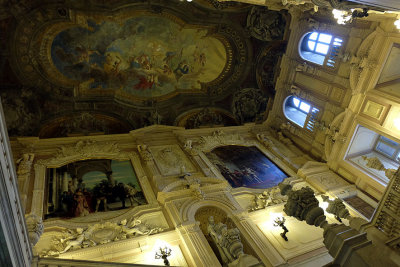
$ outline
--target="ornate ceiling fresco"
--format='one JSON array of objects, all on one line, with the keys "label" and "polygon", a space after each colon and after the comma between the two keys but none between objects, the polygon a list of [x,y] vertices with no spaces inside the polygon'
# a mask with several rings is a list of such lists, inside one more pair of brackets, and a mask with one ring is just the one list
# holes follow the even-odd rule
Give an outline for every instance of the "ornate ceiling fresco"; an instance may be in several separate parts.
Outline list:
[{"label": "ornate ceiling fresco", "polygon": [[1,36],[1,96],[10,136],[39,136],[43,138],[100,133],[122,133],[153,124],[175,125],[190,128],[206,126],[234,125],[262,120],[268,101],[274,96],[274,81],[278,71],[277,63],[285,48],[285,33],[289,20],[287,13],[236,3],[201,0],[191,2],[171,1],[109,1],[93,0],[84,3],[79,1],[67,1],[63,4],[40,4],[40,0],[31,2],[21,10],[15,7],[13,16],[2,16],[0,21],[1,31],[8,34]]}]

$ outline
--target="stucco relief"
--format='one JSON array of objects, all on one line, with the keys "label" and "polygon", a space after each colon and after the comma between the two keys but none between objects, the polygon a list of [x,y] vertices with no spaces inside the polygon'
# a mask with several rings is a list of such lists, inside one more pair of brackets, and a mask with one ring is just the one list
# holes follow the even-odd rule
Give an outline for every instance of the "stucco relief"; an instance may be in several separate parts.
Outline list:
[{"label": "stucco relief", "polygon": [[249,211],[253,211],[266,208],[266,207],[286,202],[287,198],[287,197],[281,195],[279,187],[274,187],[267,190],[260,194],[256,194],[255,193],[254,198],[251,202],[249,209]]},{"label": "stucco relief", "polygon": [[374,61],[372,53],[372,49],[374,45],[374,43],[380,40],[382,36],[382,32],[378,29],[373,32],[363,41],[355,55],[351,56],[349,61],[350,67],[350,87],[354,93],[361,92],[362,88],[360,86],[364,81],[364,79],[368,79],[369,76],[365,74],[368,74],[363,70],[371,70],[375,67],[377,62]]},{"label": "stucco relief", "polygon": [[331,171],[325,171],[327,172],[322,172],[317,174],[311,175],[305,179],[308,182],[319,190],[323,192],[324,192],[337,188],[349,185],[347,182]]},{"label": "stucco relief", "polygon": [[158,146],[150,147],[149,149],[154,158],[156,164],[159,169],[161,174],[165,176],[181,174],[182,170],[182,166],[187,172],[192,172],[196,171],[195,167],[185,155],[178,145],[171,145],[167,146]]},{"label": "stucco relief", "polygon": [[54,156],[48,159],[40,160],[36,163],[48,166],[50,165],[67,163],[70,160],[75,160],[100,157],[113,157],[117,159],[129,158],[129,155],[120,150],[117,143],[113,142],[100,142],[92,140],[81,140],[76,143],[71,145],[62,145],[57,151]]},{"label": "stucco relief", "polygon": [[141,235],[149,235],[158,233],[164,231],[165,228],[161,226],[156,226],[145,223],[141,220],[132,218],[129,222],[126,218],[118,223],[108,222],[90,225],[86,229],[79,227],[75,229],[67,229],[63,232],[52,239],[49,249],[41,251],[40,255],[43,257],[56,256],[77,249],[86,248],[130,238]]},{"label": "stucco relief", "polygon": [[199,152],[202,151],[202,152],[206,152],[210,151],[214,148],[219,146],[228,145],[233,145],[237,144],[242,145],[252,145],[255,143],[253,140],[249,141],[250,140],[245,140],[240,134],[234,133],[230,133],[228,134],[221,130],[217,130],[213,132],[212,131],[211,135],[205,136],[200,136],[200,139],[194,144],[192,144],[193,149],[194,149]]}]

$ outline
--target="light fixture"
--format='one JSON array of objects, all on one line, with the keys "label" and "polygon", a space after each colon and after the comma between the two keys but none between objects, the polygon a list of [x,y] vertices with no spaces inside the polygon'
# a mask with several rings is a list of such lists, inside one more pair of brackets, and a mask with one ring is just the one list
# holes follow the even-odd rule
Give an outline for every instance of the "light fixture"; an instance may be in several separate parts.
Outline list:
[{"label": "light fixture", "polygon": [[394,22],[394,24],[396,27],[396,28],[400,30],[400,18],[398,19]]},{"label": "light fixture", "polygon": [[[393,125],[396,129],[400,131],[400,117],[393,119]],[[400,20],[398,20],[399,22],[399,30],[400,28]]]},{"label": "light fixture", "polygon": [[285,231],[282,233],[280,233],[281,237],[286,241],[288,241],[288,238],[286,237],[286,233],[289,231],[284,224],[286,220],[283,216],[281,217],[279,217],[275,218],[273,226],[274,225],[275,227],[279,226]]},{"label": "light fixture", "polygon": [[368,14],[368,10],[367,8],[363,8],[362,11],[356,9],[346,10],[342,10],[334,9],[332,10],[332,14],[333,14],[335,19],[336,19],[338,24],[345,24],[350,23],[352,22],[354,18],[361,18],[366,17],[370,14]]},{"label": "light fixture", "polygon": [[163,259],[164,261],[164,265],[166,266],[170,266],[170,264],[168,260],[168,257],[171,256],[171,252],[172,250],[166,246],[164,247],[159,247],[159,249],[155,254],[155,259]]},{"label": "light fixture", "polygon": [[352,18],[352,13],[349,11],[340,10],[336,9],[333,9],[332,11],[332,15],[333,13],[335,19],[336,19],[338,24],[343,24],[341,25],[351,22]]}]

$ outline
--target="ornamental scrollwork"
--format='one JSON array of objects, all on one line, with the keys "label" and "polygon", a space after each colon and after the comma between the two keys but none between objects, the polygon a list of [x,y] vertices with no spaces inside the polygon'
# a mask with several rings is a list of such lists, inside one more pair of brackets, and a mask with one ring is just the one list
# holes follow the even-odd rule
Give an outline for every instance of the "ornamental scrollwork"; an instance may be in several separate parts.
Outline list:
[{"label": "ornamental scrollwork", "polygon": [[92,140],[79,140],[76,144],[70,145],[64,145],[60,147],[52,158],[44,160],[39,160],[37,163],[42,165],[55,164],[68,158],[73,158],[79,156],[79,158],[89,158],[101,156],[112,156],[115,158],[129,158],[128,154],[121,151],[117,143],[113,142],[100,142]]},{"label": "ornamental scrollwork", "polygon": [[165,228],[149,225],[143,222],[139,219],[132,219],[128,224],[128,220],[125,219],[118,223],[107,222],[102,224],[97,224],[91,225],[85,229],[79,227],[75,229],[68,229],[58,236],[53,238],[50,249],[41,252],[41,257],[54,257],[70,251],[105,244],[112,242],[131,238],[142,235],[152,235],[164,231]]},{"label": "ornamental scrollwork", "polygon": [[208,151],[218,146],[229,145],[240,144],[244,144],[244,145],[248,143],[248,141],[245,141],[243,137],[238,134],[227,134],[221,130],[216,130],[218,131],[214,131],[211,135],[207,136],[201,136],[199,141],[198,142],[193,148],[198,151]]},{"label": "ornamental scrollwork", "polygon": [[254,199],[251,202],[249,209],[249,211],[253,211],[266,208],[266,207],[286,202],[288,196],[284,196],[280,194],[280,190],[277,186],[273,188],[268,190],[266,190],[262,193],[254,195]]}]

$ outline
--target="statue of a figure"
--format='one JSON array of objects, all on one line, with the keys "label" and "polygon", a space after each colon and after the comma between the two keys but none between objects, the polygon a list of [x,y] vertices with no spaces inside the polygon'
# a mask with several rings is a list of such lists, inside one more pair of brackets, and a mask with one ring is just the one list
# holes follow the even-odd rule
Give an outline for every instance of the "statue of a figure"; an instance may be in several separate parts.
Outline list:
[{"label": "statue of a figure", "polygon": [[370,168],[385,172],[385,176],[391,179],[396,172],[397,171],[396,169],[386,168],[380,160],[376,157],[368,157],[364,155],[364,156],[361,157],[367,162],[366,166]]},{"label": "statue of a figure", "polygon": [[382,163],[377,157],[372,157],[362,156],[363,159],[368,162],[367,163],[366,166],[370,168],[382,171],[386,170],[385,166]]},{"label": "statue of a figure", "polygon": [[279,204],[284,202],[287,200],[287,196],[282,196],[278,187],[276,187],[269,190],[265,190],[263,193],[255,195],[251,205],[250,206],[250,211],[253,211],[265,208],[269,206]]},{"label": "statue of a figure", "polygon": [[259,194],[255,195],[249,210],[252,211],[253,211],[257,210],[262,209],[268,206],[271,200],[270,198],[266,198],[266,196],[262,193],[263,194]]},{"label": "statue of a figure", "polygon": [[243,245],[240,238],[240,231],[236,228],[227,229],[227,226],[221,222],[216,224],[212,215],[208,219],[207,231],[213,242],[217,247],[220,255],[223,262],[224,266],[232,267],[243,266],[263,266],[256,258],[250,255],[244,253],[243,249]]},{"label": "statue of a figure", "polygon": [[156,233],[163,231],[163,229],[159,227],[150,227],[149,225],[142,223],[142,221],[138,219],[133,220],[129,227],[127,225],[127,220],[125,219],[120,222],[122,229],[122,230],[126,235],[127,239],[133,236],[142,235],[148,235]]},{"label": "statue of a figure", "polygon": [[43,222],[41,218],[34,214],[28,214],[30,215],[26,215],[25,220],[26,218],[26,223],[29,236],[29,239],[32,247],[36,246],[35,245],[38,241],[44,230],[44,227]]},{"label": "statue of a figure", "polygon": [[192,148],[192,140],[188,139],[188,141],[187,139],[184,145],[185,150],[191,150]]},{"label": "statue of a figure", "polygon": [[274,144],[272,140],[270,138],[263,134],[257,134],[257,138],[260,142],[264,144],[266,148],[271,148]]},{"label": "statue of a figure", "polygon": [[256,38],[263,41],[270,41],[275,40],[282,39],[285,28],[286,22],[282,15],[277,12],[268,10],[267,8],[259,7],[254,7],[251,11],[247,19],[247,27],[249,30],[251,35]]},{"label": "statue of a figure", "polygon": [[32,164],[34,159],[34,154],[24,153],[21,158],[16,161],[16,162],[18,165],[17,172],[18,176],[25,175],[30,173]]},{"label": "statue of a figure", "polygon": [[328,207],[326,208],[326,212],[333,214],[338,221],[341,222],[342,222],[341,218],[345,218],[350,215],[349,212],[341,199],[335,198],[334,200],[330,200],[328,196],[322,195],[321,194],[321,199],[322,197],[323,201],[329,203]]},{"label": "statue of a figure", "polygon": [[149,150],[148,149],[147,145],[141,144],[143,145],[137,145],[137,148],[139,153],[145,162],[146,161],[152,161],[153,159],[153,158]]}]

